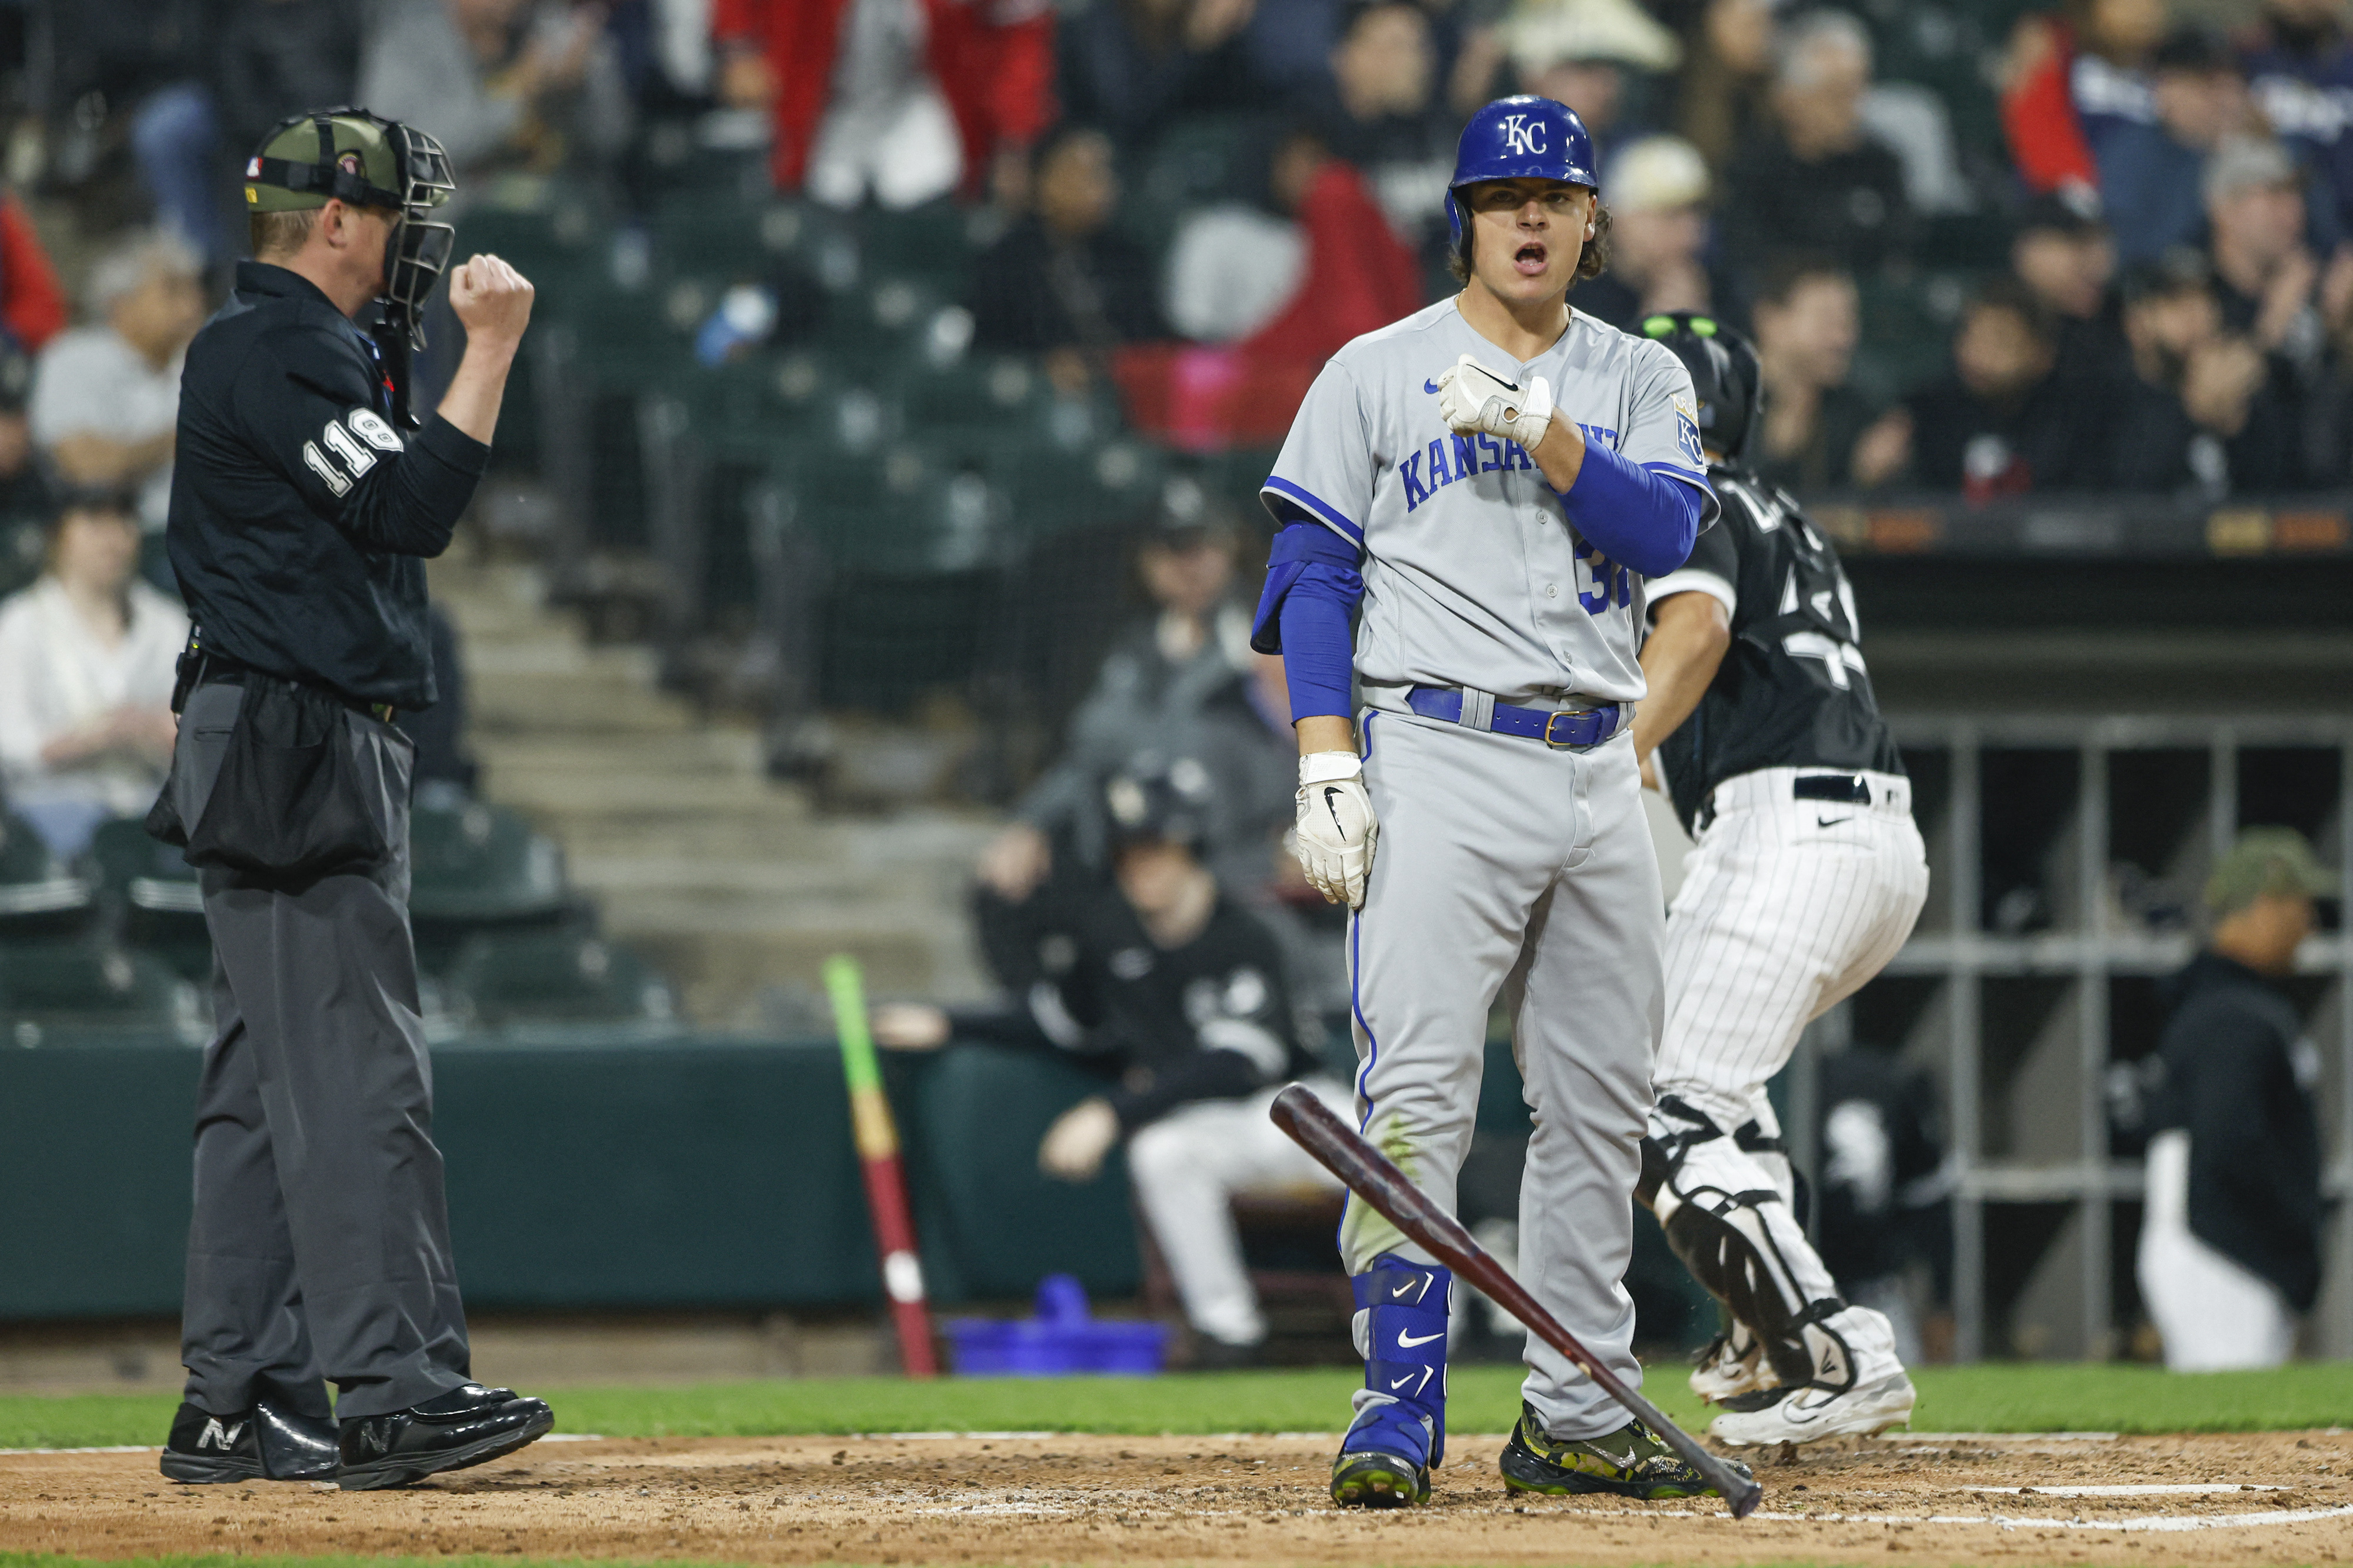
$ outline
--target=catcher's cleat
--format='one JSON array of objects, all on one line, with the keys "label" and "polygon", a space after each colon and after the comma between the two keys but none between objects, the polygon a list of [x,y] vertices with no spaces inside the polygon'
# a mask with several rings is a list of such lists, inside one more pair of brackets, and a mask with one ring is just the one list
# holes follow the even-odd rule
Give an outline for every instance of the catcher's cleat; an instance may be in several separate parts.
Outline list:
[{"label": "catcher's cleat", "polygon": [[1900,1371],[1862,1386],[1841,1390],[1809,1384],[1783,1390],[1756,1409],[1731,1409],[1712,1422],[1709,1435],[1725,1443],[1738,1446],[1806,1443],[1840,1436],[1873,1436],[1909,1421],[1916,1396],[1908,1376]]},{"label": "catcher's cleat", "polygon": [[1778,1378],[1764,1352],[1763,1344],[1736,1321],[1728,1332],[1718,1334],[1699,1355],[1688,1382],[1693,1392],[1704,1402],[1720,1403],[1778,1387]]},{"label": "catcher's cleat", "polygon": [[1338,1506],[1390,1509],[1419,1505],[1428,1500],[1430,1490],[1428,1468],[1400,1456],[1372,1450],[1342,1451],[1334,1463],[1330,1494]]},{"label": "catcher's cleat", "polygon": [[[1500,1465],[1506,1492],[1531,1492],[1549,1495],[1607,1492],[1650,1501],[1720,1494],[1697,1469],[1672,1451],[1655,1433],[1637,1420],[1604,1436],[1576,1440],[1556,1439],[1546,1434],[1534,1408],[1524,1404],[1522,1417],[1502,1456]],[[1731,1467],[1745,1479],[1749,1473],[1746,1467],[1735,1464]]]}]

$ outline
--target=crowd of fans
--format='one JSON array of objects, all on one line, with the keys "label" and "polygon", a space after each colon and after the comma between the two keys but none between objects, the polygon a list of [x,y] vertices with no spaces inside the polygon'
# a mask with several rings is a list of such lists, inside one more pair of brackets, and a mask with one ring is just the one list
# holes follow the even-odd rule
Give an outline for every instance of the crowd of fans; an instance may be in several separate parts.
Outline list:
[{"label": "crowd of fans", "polygon": [[[139,268],[204,267],[216,286],[237,249],[232,163],[280,114],[346,100],[433,128],[471,190],[508,174],[586,173],[649,202],[642,150],[665,129],[692,124],[697,146],[765,142],[775,188],[839,207],[979,204],[1003,216],[968,296],[981,347],[1040,355],[1061,390],[1112,377],[1155,435],[1208,425],[1246,445],[1268,433],[1229,396],[1203,412],[1198,383],[1313,363],[1446,288],[1442,195],[1463,115],[1500,92],[1541,91],[1576,107],[1598,138],[1614,264],[1576,303],[1621,326],[1662,309],[1707,309],[1756,332],[1775,394],[1761,457],[1768,476],[1805,489],[2255,494],[2337,487],[2353,460],[2353,52],[2342,0],[2263,0],[2256,25],[2228,37],[2158,0],[2074,0],[1995,24],[1977,8],[1702,0],[174,0],[132,8],[52,5],[50,183],[91,165],[83,143],[112,134],[165,234]],[[80,376],[124,391],[102,467],[135,468],[151,527],[166,468],[146,446],[183,300],[150,296],[127,258],[81,290],[107,338],[75,338]],[[0,206],[6,328],[27,352],[56,330],[57,295],[19,209]],[[1223,147],[1229,172],[1183,211],[1131,222],[1140,173],[1197,142]],[[1232,351],[1211,362],[1115,361],[1121,350],[1177,342]]]}]

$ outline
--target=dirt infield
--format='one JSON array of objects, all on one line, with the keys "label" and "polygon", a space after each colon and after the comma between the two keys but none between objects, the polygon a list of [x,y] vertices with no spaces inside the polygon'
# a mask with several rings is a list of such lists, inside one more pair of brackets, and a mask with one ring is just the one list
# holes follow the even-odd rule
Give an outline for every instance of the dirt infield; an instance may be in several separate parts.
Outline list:
[{"label": "dirt infield", "polygon": [[1814,1448],[1761,1468],[1767,1496],[1759,1517],[1735,1522],[1714,1501],[1648,1506],[1606,1499],[1508,1500],[1494,1470],[1500,1437],[1457,1439],[1430,1509],[1384,1515],[1334,1510],[1324,1492],[1330,1437],[923,1436],[545,1442],[512,1458],[403,1492],[346,1494],[317,1485],[174,1486],[159,1479],[153,1451],[0,1455],[0,1547],[106,1557],[217,1552],[486,1553],[774,1563],[1069,1563],[1127,1561],[1276,1563],[1887,1562],[1950,1563],[2316,1563],[2353,1557],[2353,1433],[2133,1438],[1961,1437]]}]

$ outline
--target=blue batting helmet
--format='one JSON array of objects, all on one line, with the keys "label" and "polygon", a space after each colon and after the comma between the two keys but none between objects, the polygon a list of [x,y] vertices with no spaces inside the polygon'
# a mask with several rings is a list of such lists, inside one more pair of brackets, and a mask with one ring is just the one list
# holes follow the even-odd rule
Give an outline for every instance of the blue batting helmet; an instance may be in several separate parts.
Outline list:
[{"label": "blue batting helmet", "polygon": [[1454,193],[1466,184],[1496,179],[1535,178],[1561,181],[1599,190],[1590,133],[1573,110],[1556,100],[1530,94],[1494,100],[1475,112],[1461,135],[1456,166],[1448,187],[1447,208],[1452,246],[1460,247],[1465,218]]}]

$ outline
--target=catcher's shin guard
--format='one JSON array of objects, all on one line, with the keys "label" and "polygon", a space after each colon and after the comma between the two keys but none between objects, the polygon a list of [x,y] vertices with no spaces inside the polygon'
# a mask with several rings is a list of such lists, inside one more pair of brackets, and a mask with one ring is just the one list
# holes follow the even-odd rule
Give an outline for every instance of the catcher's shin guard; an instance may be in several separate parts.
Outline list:
[{"label": "catcher's shin guard", "polygon": [[1366,1386],[1354,1395],[1356,1416],[1342,1446],[1345,1451],[1367,1449],[1394,1454],[1431,1468],[1441,1463],[1444,1453],[1447,1340],[1452,1275],[1446,1268],[1411,1262],[1386,1252],[1374,1259],[1371,1269],[1351,1279],[1357,1310],[1354,1320],[1356,1345],[1366,1363]]},{"label": "catcher's shin guard", "polygon": [[1852,1350],[1827,1321],[1847,1309],[1831,1276],[1807,1242],[1781,1189],[1771,1184],[1759,1157],[1778,1152],[1778,1142],[1760,1135],[1753,1121],[1728,1137],[1704,1114],[1670,1094],[1659,1100],[1642,1151],[1641,1195],[1657,1215],[1672,1249],[1697,1280],[1757,1336],[1779,1383],[1839,1389],[1852,1385],[1856,1375]]}]

